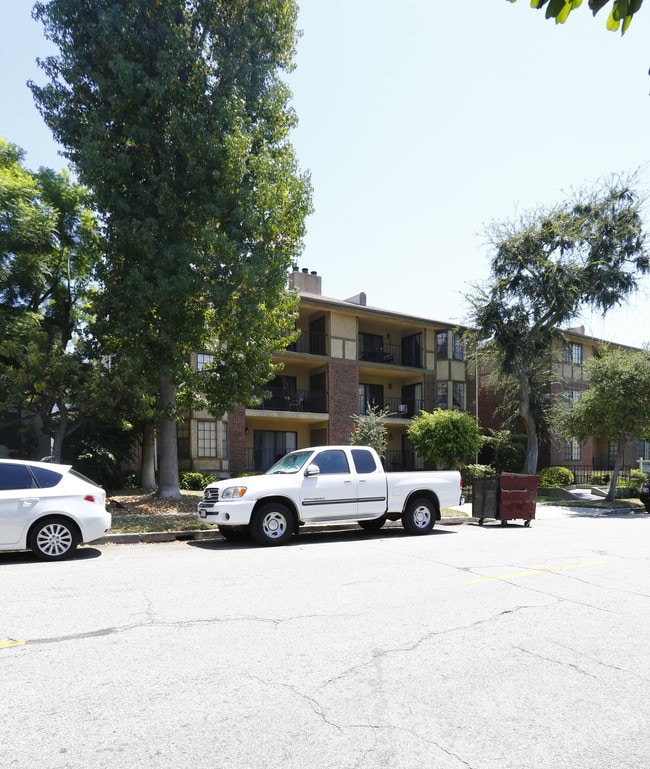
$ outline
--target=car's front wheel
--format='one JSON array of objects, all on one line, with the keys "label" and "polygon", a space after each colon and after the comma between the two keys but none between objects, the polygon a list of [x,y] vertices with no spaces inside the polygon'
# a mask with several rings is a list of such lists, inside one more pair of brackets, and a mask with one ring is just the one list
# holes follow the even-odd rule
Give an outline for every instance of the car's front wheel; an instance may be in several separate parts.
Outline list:
[{"label": "car's front wheel", "polygon": [[284,544],[292,537],[294,530],[294,520],[291,511],[282,503],[271,502],[263,505],[254,512],[250,525],[250,533],[255,541],[263,545],[279,545]]},{"label": "car's front wheel", "polygon": [[80,536],[76,526],[63,517],[50,517],[38,522],[31,531],[28,544],[33,553],[39,558],[46,560],[61,560],[72,555],[79,544]]}]

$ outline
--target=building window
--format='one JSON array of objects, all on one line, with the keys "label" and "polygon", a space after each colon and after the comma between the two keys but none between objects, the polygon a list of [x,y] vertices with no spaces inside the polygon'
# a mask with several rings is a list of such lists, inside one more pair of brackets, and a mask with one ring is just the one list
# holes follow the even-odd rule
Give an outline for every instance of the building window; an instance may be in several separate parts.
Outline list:
[{"label": "building window", "polygon": [[614,468],[618,453],[618,441],[614,440],[610,440],[608,446],[608,452],[609,468]]},{"label": "building window", "polygon": [[646,460],[650,460],[650,441],[646,440],[640,440],[638,444],[638,453],[639,459]]},{"label": "building window", "polygon": [[581,447],[577,439],[572,439],[563,442],[563,461],[580,461],[581,457]]},{"label": "building window", "polygon": [[448,331],[441,331],[436,333],[436,357],[441,360],[446,360],[449,356],[449,346]]},{"label": "building window", "polygon": [[183,460],[190,459],[190,422],[184,422],[177,425],[177,444],[178,458]]},{"label": "building window", "polygon": [[212,421],[197,421],[197,457],[216,457],[216,422]]},{"label": "building window", "polygon": [[197,355],[197,370],[200,371],[205,367],[211,365],[214,361],[215,356],[213,354],[199,353]]},{"label": "building window", "polygon": [[222,458],[225,460],[229,458],[229,423],[225,421],[221,422],[222,454]]},{"label": "building window", "polygon": [[563,363],[570,363],[576,365],[582,365],[582,345],[578,343],[565,342],[563,350]]},{"label": "building window", "polygon": [[581,391],[572,389],[566,389],[564,395],[568,408],[573,408],[579,399],[581,395]]},{"label": "building window", "polygon": [[452,403],[454,409],[465,410],[465,383],[461,382],[452,382]]},{"label": "building window", "polygon": [[382,335],[366,333],[359,333],[358,337],[359,351],[359,359],[363,361],[393,362],[390,353],[384,351],[384,340]]},{"label": "building window", "polygon": [[404,366],[423,368],[422,332],[420,332],[403,337],[401,341],[401,364]]},{"label": "building window", "polygon": [[448,382],[444,381],[436,382],[436,408],[443,409],[449,408],[448,399]]},{"label": "building window", "polygon": [[463,344],[462,335],[460,332],[454,332],[452,336],[452,356],[454,360],[464,360],[464,348]]},{"label": "building window", "polygon": [[289,432],[265,430],[255,430],[253,438],[254,469],[257,470],[265,471],[286,454],[297,448],[297,432]]},{"label": "building window", "polygon": [[361,383],[359,386],[359,414],[362,415],[366,414],[369,405],[380,410],[384,408],[384,394],[383,385],[377,384],[367,384]]}]

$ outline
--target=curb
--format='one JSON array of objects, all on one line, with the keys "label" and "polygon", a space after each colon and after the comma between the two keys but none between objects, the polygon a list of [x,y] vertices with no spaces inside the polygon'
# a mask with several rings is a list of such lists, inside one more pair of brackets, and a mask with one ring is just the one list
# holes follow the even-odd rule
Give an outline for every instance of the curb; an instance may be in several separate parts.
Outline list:
[{"label": "curb", "polygon": [[[216,529],[212,530],[189,530],[158,532],[134,533],[119,533],[107,535],[89,544],[95,545],[114,544],[126,544],[157,543],[177,541],[226,541],[222,534]],[[305,526],[304,531],[320,532],[340,530],[346,531],[356,529],[363,531],[356,523],[353,524],[336,524],[329,526]],[[445,526],[458,525],[472,521],[472,517],[458,517],[444,518],[436,522],[436,526]],[[397,524],[394,528],[402,528]]]}]

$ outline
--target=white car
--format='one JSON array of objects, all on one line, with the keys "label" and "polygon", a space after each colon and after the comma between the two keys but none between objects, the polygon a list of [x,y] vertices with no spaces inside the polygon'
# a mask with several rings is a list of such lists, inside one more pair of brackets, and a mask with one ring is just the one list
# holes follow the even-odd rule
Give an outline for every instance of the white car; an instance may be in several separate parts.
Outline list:
[{"label": "white car", "polygon": [[59,560],[70,556],[80,543],[88,543],[103,537],[111,528],[111,515],[105,508],[106,498],[105,490],[67,465],[17,460],[0,459],[0,551],[31,549],[37,557],[48,560]]}]

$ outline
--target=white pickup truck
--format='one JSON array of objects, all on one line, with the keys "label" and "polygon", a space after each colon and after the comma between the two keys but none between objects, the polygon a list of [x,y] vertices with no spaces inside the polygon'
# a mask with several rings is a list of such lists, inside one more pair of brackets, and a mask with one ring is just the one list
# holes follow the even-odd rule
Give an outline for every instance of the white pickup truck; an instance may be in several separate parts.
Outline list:
[{"label": "white pickup truck", "polygon": [[405,530],[412,534],[427,534],[440,518],[440,508],[461,504],[461,480],[458,471],[408,472],[386,473],[375,451],[370,447],[347,446],[324,446],[297,450],[284,456],[263,475],[218,481],[207,485],[196,513],[202,521],[217,525],[224,538],[233,539],[247,532],[259,543],[265,545],[284,545],[303,524],[357,521],[366,530],[378,530],[388,520],[401,520]]}]

